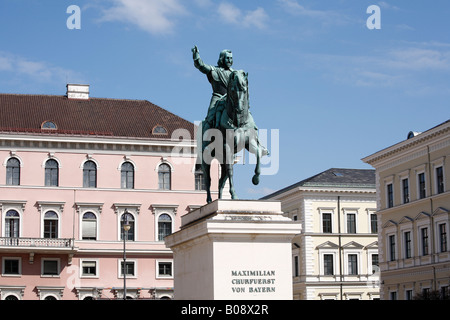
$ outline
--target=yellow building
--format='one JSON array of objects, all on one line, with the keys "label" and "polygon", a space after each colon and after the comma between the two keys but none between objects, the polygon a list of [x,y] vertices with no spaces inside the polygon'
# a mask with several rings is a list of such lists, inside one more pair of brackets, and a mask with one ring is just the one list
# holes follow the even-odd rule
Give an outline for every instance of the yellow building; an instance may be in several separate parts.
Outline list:
[{"label": "yellow building", "polygon": [[441,298],[448,297],[449,293],[450,271],[449,233],[450,217],[450,120],[422,133],[410,132],[406,140],[361,159],[376,168],[377,193],[377,213],[379,221],[379,243],[381,282],[381,298],[385,300],[410,300],[418,297],[425,298],[435,295]]},{"label": "yellow building", "polygon": [[283,212],[292,219],[302,221],[302,232],[293,239],[292,251],[293,255],[293,287],[294,299],[305,300],[368,300],[379,299],[378,250],[378,244],[376,212],[375,170],[343,169],[330,169],[285,188],[263,198],[265,199],[280,200]]}]

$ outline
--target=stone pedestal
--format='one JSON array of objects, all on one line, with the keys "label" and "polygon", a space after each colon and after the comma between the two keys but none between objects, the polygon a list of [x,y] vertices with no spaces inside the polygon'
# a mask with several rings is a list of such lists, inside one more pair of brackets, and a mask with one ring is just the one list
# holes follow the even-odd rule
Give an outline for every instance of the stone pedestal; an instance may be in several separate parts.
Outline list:
[{"label": "stone pedestal", "polygon": [[174,252],[174,298],[180,300],[251,300],[255,299],[268,300],[292,300],[292,260],[291,239],[301,231],[301,224],[282,216],[280,201],[217,200],[181,217],[181,230],[165,237],[166,246]]}]

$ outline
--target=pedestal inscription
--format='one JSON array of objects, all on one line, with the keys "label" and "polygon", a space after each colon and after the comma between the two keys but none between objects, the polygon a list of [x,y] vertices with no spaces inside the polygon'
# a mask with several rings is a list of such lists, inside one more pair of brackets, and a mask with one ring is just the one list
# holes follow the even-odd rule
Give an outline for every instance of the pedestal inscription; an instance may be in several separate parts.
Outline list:
[{"label": "pedestal inscription", "polygon": [[182,226],[180,231],[166,237],[166,245],[174,251],[174,283],[175,299],[213,299],[217,300],[228,299],[234,300],[243,299],[292,299],[292,264],[291,241],[294,236],[300,232],[301,227],[300,223],[292,221],[282,215],[280,202],[274,201],[252,201],[218,200],[182,217]]}]

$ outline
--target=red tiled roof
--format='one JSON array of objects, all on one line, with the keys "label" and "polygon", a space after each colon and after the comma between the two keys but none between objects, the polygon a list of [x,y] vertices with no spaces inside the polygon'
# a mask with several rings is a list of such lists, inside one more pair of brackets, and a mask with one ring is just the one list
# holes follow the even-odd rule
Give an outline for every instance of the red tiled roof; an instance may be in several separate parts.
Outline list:
[{"label": "red tiled roof", "polygon": [[[10,94],[0,94],[0,131],[43,133],[52,133],[74,135],[105,135],[121,137],[160,139],[170,139],[173,131],[180,128],[187,129],[194,140],[194,124],[177,116],[166,110],[146,100],[132,100],[97,98],[91,98],[87,100],[69,99],[65,96]],[[46,121],[53,121],[56,125],[58,130],[41,129],[42,124]],[[166,135],[152,133],[152,129],[157,126],[163,126],[167,131]]]}]

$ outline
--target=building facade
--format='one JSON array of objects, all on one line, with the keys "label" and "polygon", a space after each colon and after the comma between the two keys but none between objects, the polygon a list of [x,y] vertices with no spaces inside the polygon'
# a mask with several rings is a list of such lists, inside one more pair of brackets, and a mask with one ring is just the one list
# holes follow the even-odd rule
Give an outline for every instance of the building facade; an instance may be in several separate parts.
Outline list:
[{"label": "building facade", "polygon": [[450,253],[449,249],[450,215],[450,120],[422,133],[410,132],[406,140],[375,153],[362,160],[376,168],[378,215],[381,227],[379,233],[382,299],[391,300],[410,300],[418,297],[427,299],[432,295],[437,298],[448,298],[450,281]]},{"label": "building facade", "polygon": [[[123,299],[126,281],[126,297],[136,299],[164,299],[173,297],[173,254],[164,244],[164,237],[179,228],[182,215],[206,202],[202,173],[195,170],[196,147],[193,124],[147,101],[90,98],[88,86],[68,85],[66,96],[0,94],[0,217],[0,258],[1,264],[0,299]],[[212,187],[217,185],[218,170],[214,167]],[[129,226],[129,231],[124,231],[124,225]]]},{"label": "building facade", "polygon": [[305,300],[370,300],[379,299],[378,254],[378,246],[376,206],[375,170],[341,169],[330,169],[265,197],[264,199],[280,200],[283,212],[293,220],[300,220],[302,224],[302,232],[293,239],[292,251],[293,257],[293,288],[294,299]]}]

